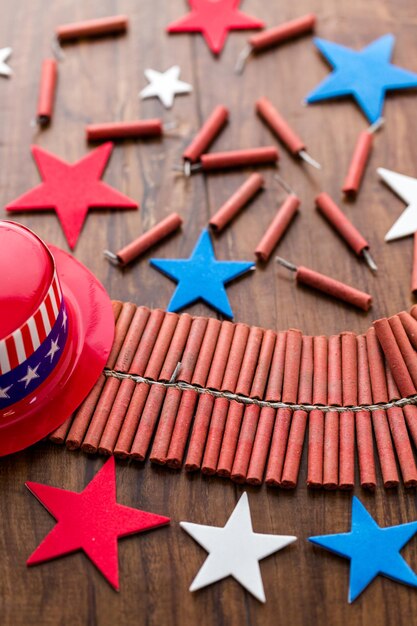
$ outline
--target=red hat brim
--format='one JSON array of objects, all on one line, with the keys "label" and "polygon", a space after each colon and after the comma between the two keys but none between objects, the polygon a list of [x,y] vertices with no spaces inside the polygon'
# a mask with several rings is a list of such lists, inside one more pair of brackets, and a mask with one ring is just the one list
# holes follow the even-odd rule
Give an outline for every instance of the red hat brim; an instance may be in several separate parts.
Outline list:
[{"label": "red hat brim", "polygon": [[55,260],[68,315],[69,332],[64,351],[57,365],[48,379],[39,386],[34,393],[4,410],[0,415],[0,456],[19,451],[44,438],[58,427],[78,408],[97,380],[105,365],[113,342],[115,325],[111,301],[103,286],[91,272],[73,257],[57,247],[50,244],[49,248]]}]

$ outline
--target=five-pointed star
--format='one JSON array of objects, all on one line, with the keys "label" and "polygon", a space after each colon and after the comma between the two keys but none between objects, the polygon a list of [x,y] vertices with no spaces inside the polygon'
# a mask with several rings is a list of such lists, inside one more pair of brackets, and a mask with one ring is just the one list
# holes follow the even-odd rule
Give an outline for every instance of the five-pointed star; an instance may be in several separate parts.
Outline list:
[{"label": "five-pointed star", "polygon": [[145,69],[145,75],[150,84],[145,87],[139,94],[142,99],[154,97],[158,97],[162,103],[167,109],[173,106],[175,95],[182,94],[186,94],[192,92],[192,85],[183,81],[179,80],[181,70],[179,66],[175,65],[164,72],[160,72],[152,69]]},{"label": "five-pointed star", "polygon": [[175,259],[171,260],[159,259],[151,259],[150,264],[178,283],[177,287],[166,310],[175,312],[199,300],[203,301],[227,317],[232,318],[233,314],[224,285],[254,267],[254,263],[250,262],[224,261],[218,261],[215,257],[209,232],[205,229],[200,236],[192,253],[188,259]]},{"label": "five-pointed star", "polygon": [[167,26],[167,31],[171,33],[192,32],[201,32],[203,35],[210,49],[216,54],[220,53],[224,46],[227,37],[228,31],[233,30],[254,29],[263,28],[265,23],[238,10],[241,0],[189,0],[191,12],[183,17],[172,23]]},{"label": "five-pointed star", "polygon": [[8,392],[12,387],[14,385],[12,385],[2,388],[0,388],[0,399],[10,399],[10,395],[9,397]]},{"label": "five-pointed star", "polygon": [[410,235],[417,232],[417,179],[407,176],[382,168],[378,168],[377,171],[379,175],[388,186],[403,200],[407,203],[407,207],[388,232],[385,237],[385,241],[390,241]]},{"label": "five-pointed star", "polygon": [[33,380],[40,377],[37,373],[40,364],[37,365],[37,366],[32,369],[29,365],[27,368],[27,372],[25,376],[20,379],[19,378],[19,382],[24,382],[25,384],[25,390],[31,382]]},{"label": "five-pointed star", "polygon": [[53,360],[56,353],[60,351],[60,347],[58,344],[58,338],[55,340],[51,340],[51,346],[49,351],[46,355],[46,357],[50,356],[50,362],[52,363]]},{"label": "five-pointed star", "polygon": [[417,532],[417,522],[413,522],[384,528],[379,526],[358,499],[354,496],[352,504],[352,522],[351,531],[347,533],[310,537],[309,541],[350,560],[350,581],[348,602],[353,602],[372,581],[376,576],[380,574],[396,581],[417,587],[417,576],[402,557],[400,551],[404,546]]},{"label": "five-pointed star", "polygon": [[0,75],[4,76],[9,77],[13,74],[12,69],[7,65],[5,61],[9,58],[12,52],[12,48],[8,47],[7,47],[0,49]]},{"label": "five-pointed star", "polygon": [[417,74],[403,69],[390,63],[395,39],[393,35],[388,34],[376,40],[360,51],[356,51],[326,40],[315,38],[315,44],[335,70],[307,96],[306,101],[310,103],[343,96],[353,96],[357,103],[371,123],[377,121],[382,115],[385,95],[388,90],[392,90],[417,87]]},{"label": "five-pointed star", "polygon": [[73,250],[85,220],[89,209],[106,207],[116,209],[134,209],[138,207],[137,203],[100,180],[111,154],[113,147],[113,143],[106,143],[91,152],[74,164],[70,164],[60,159],[54,155],[36,146],[32,146],[32,152],[42,178],[44,182],[25,193],[5,207],[7,211],[55,210],[61,223],[69,245]]},{"label": "five-pointed star", "polygon": [[190,587],[190,591],[194,591],[230,576],[234,578],[260,601],[265,603],[265,595],[259,565],[259,561],[296,541],[297,537],[254,533],[252,527],[249,504],[247,494],[244,492],[224,527],[217,527],[201,525],[187,522],[180,522],[180,526],[198,542],[209,554]]},{"label": "five-pointed star", "polygon": [[62,328],[63,328],[65,332],[66,330],[68,317],[66,312],[64,308],[63,315]]},{"label": "five-pointed star", "polygon": [[27,481],[26,486],[38,499],[58,522],[27,561],[27,565],[32,565],[80,550],[83,550],[114,588],[118,590],[119,584],[117,538],[169,524],[169,518],[121,505],[116,502],[115,458],[111,457],[82,492],[78,493]]}]

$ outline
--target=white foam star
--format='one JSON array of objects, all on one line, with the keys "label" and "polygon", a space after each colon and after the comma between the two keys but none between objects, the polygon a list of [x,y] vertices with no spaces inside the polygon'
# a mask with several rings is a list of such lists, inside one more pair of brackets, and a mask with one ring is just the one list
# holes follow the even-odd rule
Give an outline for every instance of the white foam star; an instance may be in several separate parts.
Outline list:
[{"label": "white foam star", "polygon": [[37,373],[40,364],[39,364],[34,368],[33,369],[29,366],[28,366],[26,375],[23,378],[19,379],[19,382],[24,382],[25,384],[25,390],[31,382],[35,379],[40,377]]},{"label": "white foam star", "polygon": [[8,59],[12,52],[12,48],[8,47],[0,49],[0,75],[7,77],[10,77],[13,73],[12,69],[4,62]]},{"label": "white foam star", "polygon": [[394,224],[385,236],[385,241],[390,241],[411,235],[417,231],[417,179],[407,176],[382,168],[378,168],[377,172],[383,180],[408,206]]},{"label": "white foam star", "polygon": [[145,75],[150,84],[145,87],[139,94],[142,99],[154,97],[158,97],[162,103],[167,108],[171,108],[173,104],[175,95],[190,93],[193,87],[188,83],[179,80],[179,76],[181,71],[179,66],[175,65],[164,72],[160,72],[152,69],[145,69]]},{"label": "white foam star", "polygon": [[180,526],[198,542],[209,554],[190,587],[191,592],[230,576],[234,578],[260,601],[265,603],[265,595],[259,565],[260,560],[296,541],[297,537],[254,533],[252,527],[249,504],[247,494],[244,492],[224,527],[217,527],[201,525],[187,522],[180,522]]},{"label": "white foam star", "polygon": [[49,351],[46,355],[46,357],[50,356],[50,362],[52,363],[53,360],[56,353],[60,351],[60,347],[58,344],[58,339],[54,340],[51,340],[51,347]]}]

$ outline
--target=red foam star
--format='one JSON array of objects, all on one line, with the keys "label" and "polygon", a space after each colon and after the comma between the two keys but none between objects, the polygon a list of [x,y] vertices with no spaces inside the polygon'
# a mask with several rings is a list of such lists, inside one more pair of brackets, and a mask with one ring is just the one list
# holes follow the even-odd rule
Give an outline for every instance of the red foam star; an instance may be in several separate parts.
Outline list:
[{"label": "red foam star", "polygon": [[92,151],[74,164],[70,164],[37,146],[32,146],[32,152],[40,173],[43,182],[19,197],[6,207],[7,211],[55,210],[61,223],[69,245],[72,250],[77,241],[89,209],[99,208],[132,209],[139,208],[137,203],[100,180],[112,152],[113,144],[109,142]]},{"label": "red foam star", "polygon": [[171,33],[180,32],[201,32],[205,38],[210,49],[216,54],[220,53],[224,46],[228,31],[233,30],[253,29],[264,28],[264,23],[238,10],[240,4],[240,0],[188,0],[192,12],[167,26],[167,31]]},{"label": "red foam star", "polygon": [[53,516],[57,521],[56,525],[30,557],[27,561],[27,565],[32,565],[50,560],[79,550],[83,550],[114,588],[118,590],[119,586],[117,538],[170,523],[169,518],[121,505],[116,502],[115,457],[111,457],[82,492],[78,493],[31,482],[26,483],[27,487]]}]

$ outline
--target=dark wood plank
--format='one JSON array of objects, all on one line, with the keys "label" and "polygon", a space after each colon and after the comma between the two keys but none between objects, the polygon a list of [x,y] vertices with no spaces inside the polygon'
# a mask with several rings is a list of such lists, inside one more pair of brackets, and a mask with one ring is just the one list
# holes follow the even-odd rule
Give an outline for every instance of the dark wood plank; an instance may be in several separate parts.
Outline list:
[{"label": "dark wood plank", "polygon": [[[166,307],[174,285],[149,267],[146,258],[187,256],[207,219],[244,179],[248,172],[193,177],[189,182],[170,171],[187,142],[214,105],[221,102],[231,107],[231,122],[213,147],[217,150],[276,143],[267,128],[254,116],[254,100],[263,95],[270,97],[307,142],[312,155],[325,165],[320,174],[294,161],[283,147],[280,172],[302,198],[302,211],[279,249],[280,255],[331,274],[374,294],[375,304],[369,316],[294,286],[292,279],[272,263],[228,288],[236,320],[277,329],[300,327],[305,333],[330,334],[344,330],[365,331],[373,319],[408,308],[412,239],[385,245],[382,237],[404,207],[376,178],[377,165],[415,176],[417,163],[415,94],[392,95],[386,101],[387,127],[378,135],[362,191],[357,203],[342,203],[347,213],[369,239],[380,270],[376,278],[350,253],[315,212],[314,197],[322,188],[340,200],[339,190],[358,133],[367,123],[350,101],[304,107],[301,100],[328,71],[309,38],[298,40],[251,60],[242,78],[233,75],[233,64],[248,35],[239,32],[231,35],[220,59],[214,59],[200,36],[166,36],[164,26],[187,10],[185,1],[95,0],[85,3],[16,0],[3,3],[0,24],[0,44],[13,46],[13,79],[1,80],[0,181],[1,207],[40,180],[28,149],[33,141],[72,162],[86,153],[84,126],[87,122],[159,116],[179,123],[177,134],[162,141],[125,142],[116,146],[104,180],[141,202],[141,212],[97,212],[89,215],[74,255],[93,270],[113,297],[155,307]],[[171,516],[172,526],[120,541],[120,594],[113,591],[84,555],[77,554],[28,570],[24,561],[53,526],[53,519],[23,487],[27,479],[80,491],[103,463],[43,442],[27,451],[1,460],[0,485],[1,529],[0,603],[2,624],[71,624],[202,625],[343,624],[410,624],[417,610],[417,592],[384,579],[377,579],[353,606],[347,605],[348,563],[307,544],[308,535],[348,530],[350,515],[350,495],[308,492],[305,486],[306,465],[304,457],[298,489],[293,493],[248,487],[255,531],[298,535],[299,542],[261,563],[267,599],[264,607],[230,579],[191,595],[187,589],[206,555],[178,526],[180,520],[223,525],[244,488],[227,482],[145,466],[117,463],[118,499],[122,503]],[[246,0],[242,8],[273,25],[312,10],[319,14],[318,35],[359,48],[388,31],[398,36],[393,62],[417,72],[416,18],[413,2],[302,0],[295,4]],[[50,41],[55,24],[123,12],[128,14],[132,22],[128,36],[66,45],[66,59],[60,65],[56,111],[51,127],[39,134],[29,125],[35,111],[41,59],[50,53]],[[214,243],[221,259],[251,259],[255,246],[283,196],[270,169],[265,172],[268,187]],[[183,234],[177,234],[139,262],[120,273],[100,257],[105,246],[115,250],[174,209],[185,218]],[[175,62],[182,67],[182,78],[194,84],[194,94],[177,98],[172,112],[165,112],[156,100],[140,102],[136,96],[145,83],[144,68],[165,69]],[[384,492],[380,487],[374,496],[356,492],[383,526],[417,519],[415,492]],[[55,215],[19,215],[19,221],[35,229],[42,237],[66,249],[66,243]],[[403,551],[413,568],[417,568],[417,544],[413,540]],[[196,305],[191,313],[210,314],[203,305]]]}]

